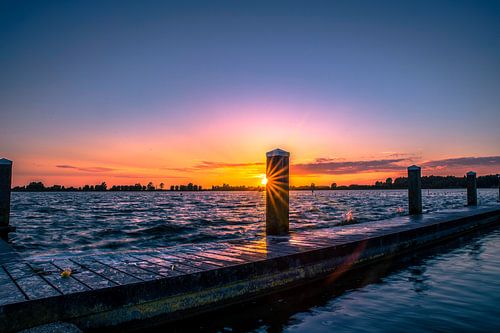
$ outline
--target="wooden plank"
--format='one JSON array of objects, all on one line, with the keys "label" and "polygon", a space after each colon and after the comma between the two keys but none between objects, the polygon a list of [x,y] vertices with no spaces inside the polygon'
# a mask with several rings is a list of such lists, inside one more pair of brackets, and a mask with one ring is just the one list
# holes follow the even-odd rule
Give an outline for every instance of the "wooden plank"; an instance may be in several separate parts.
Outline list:
[{"label": "wooden plank", "polygon": [[124,273],[134,276],[141,280],[146,281],[158,279],[165,277],[160,274],[146,270],[137,265],[136,262],[139,260],[131,261],[132,257],[125,255],[109,255],[103,256],[92,257],[94,260],[98,262],[109,266]]},{"label": "wooden plank", "polygon": [[223,252],[216,253],[210,252],[208,250],[205,250],[201,251],[195,251],[188,253],[208,260],[216,260],[225,262],[229,264],[243,264],[248,262],[250,260],[228,256]]},{"label": "wooden plank", "polygon": [[65,278],[61,276],[61,270],[50,262],[38,262],[34,264],[30,264],[31,268],[44,278],[62,294],[67,294],[86,291],[91,289],[71,276]]},{"label": "wooden plank", "polygon": [[268,253],[273,257],[285,256],[295,254],[302,252],[297,248],[291,248],[293,247],[279,245],[275,243],[268,242],[261,244],[262,243],[255,244],[251,244],[253,243],[243,245],[237,247],[242,248],[246,248],[263,252]]},{"label": "wooden plank", "polygon": [[[187,253],[185,253],[187,249],[186,247],[182,247],[180,250],[170,248],[167,252],[159,252],[160,257],[165,260],[169,261],[176,265],[180,264],[198,269],[202,271],[207,270],[216,269],[222,267],[227,264],[213,260],[204,259],[199,257],[193,256]],[[182,266],[181,269],[185,269]]]},{"label": "wooden plank", "polygon": [[204,270],[208,270],[215,269],[227,266],[229,266],[229,264],[225,262],[218,260],[213,259],[211,260],[196,256],[191,254],[175,252],[173,252],[169,255],[184,259],[186,260],[186,264]]},{"label": "wooden plank", "polygon": [[262,253],[252,252],[240,250],[235,247],[230,247],[232,248],[227,248],[223,251],[219,250],[208,250],[205,252],[220,255],[229,256],[231,257],[244,259],[248,261],[253,261],[251,262],[266,260],[267,256],[266,255]]},{"label": "wooden plank", "polygon": [[27,300],[27,297],[15,283],[11,276],[7,274],[6,270],[0,266],[0,305],[15,303]]},{"label": "wooden plank", "polygon": [[113,282],[119,285],[123,285],[135,283],[142,281],[138,278],[128,274],[120,271],[110,266],[101,263],[96,261],[91,257],[86,257],[82,258],[74,258],[70,260],[85,268]]},{"label": "wooden plank", "polygon": [[172,263],[168,268],[166,265],[162,266],[152,262],[155,260],[150,257],[149,258],[151,261],[144,260],[144,258],[139,258],[139,256],[147,256],[139,254],[135,257],[134,255],[128,254],[131,257],[135,259],[134,265],[144,270],[161,276],[165,278],[174,276],[183,275],[184,273],[179,271],[172,267]]},{"label": "wooden plank", "polygon": [[293,237],[283,242],[279,242],[278,244],[282,244],[283,243],[290,246],[295,247],[299,247],[300,249],[304,248],[309,249],[318,249],[326,247],[324,246],[329,246],[329,244],[326,244],[319,241],[314,241],[314,239],[301,239],[297,237]]},{"label": "wooden plank", "polygon": [[53,264],[62,271],[62,270],[69,269],[72,271],[71,276],[83,284],[92,289],[98,289],[116,286],[117,284],[85,268],[68,259],[58,259],[53,261]]},{"label": "wooden plank", "polygon": [[16,263],[5,264],[4,267],[8,273],[23,292],[30,300],[55,296],[62,294],[59,291],[43,278],[34,271],[32,270],[30,266],[23,262]]},{"label": "wooden plank", "polygon": [[258,246],[243,245],[241,246],[235,246],[234,248],[237,250],[248,252],[265,255],[268,259],[290,255],[290,253],[283,252],[273,251],[269,249]]},{"label": "wooden plank", "polygon": [[160,253],[150,253],[146,254],[138,255],[133,253],[133,256],[151,263],[170,269],[171,271],[175,271],[184,274],[188,274],[197,273],[202,271],[202,269],[194,267],[184,264],[185,260],[181,258],[171,256],[166,254]]}]

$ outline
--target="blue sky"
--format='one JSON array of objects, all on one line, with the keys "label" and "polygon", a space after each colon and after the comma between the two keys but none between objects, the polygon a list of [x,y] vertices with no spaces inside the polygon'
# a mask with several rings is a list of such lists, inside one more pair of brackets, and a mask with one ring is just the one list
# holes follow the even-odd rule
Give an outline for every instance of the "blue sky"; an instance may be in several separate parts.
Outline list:
[{"label": "blue sky", "polygon": [[[127,170],[127,174],[159,176],[155,170],[165,167],[188,167],[202,161],[221,161],[229,163],[254,163],[266,149],[282,146],[294,152],[297,163],[308,163],[318,158],[339,158],[356,161],[383,159],[386,152],[417,156],[417,162],[455,158],[499,156],[500,135],[500,1],[88,1],[0,1],[0,65],[1,153],[20,162],[20,180],[57,178],[57,165],[77,165],[81,168],[109,168]],[[289,130],[275,133],[270,124],[282,119]],[[82,176],[76,171],[67,170],[67,179]],[[256,147],[249,143],[255,141],[246,133],[254,133]],[[39,167],[29,163],[40,159]],[[200,176],[208,182],[210,175]],[[137,156],[145,161],[139,165]]]}]

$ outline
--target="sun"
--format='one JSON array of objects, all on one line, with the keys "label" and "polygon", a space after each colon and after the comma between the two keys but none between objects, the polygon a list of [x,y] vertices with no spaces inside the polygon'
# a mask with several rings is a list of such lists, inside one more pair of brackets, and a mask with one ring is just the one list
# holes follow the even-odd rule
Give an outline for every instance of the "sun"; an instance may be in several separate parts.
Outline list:
[{"label": "sun", "polygon": [[262,185],[266,185],[268,181],[265,175],[262,175],[261,184]]}]

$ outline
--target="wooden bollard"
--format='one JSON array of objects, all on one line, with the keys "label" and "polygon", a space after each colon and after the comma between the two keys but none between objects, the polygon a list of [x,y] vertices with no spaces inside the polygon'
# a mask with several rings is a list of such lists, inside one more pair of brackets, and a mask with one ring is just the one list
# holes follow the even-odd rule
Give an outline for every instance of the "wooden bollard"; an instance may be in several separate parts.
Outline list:
[{"label": "wooden bollard", "polygon": [[498,196],[498,200],[496,201],[500,202],[500,174],[497,174],[498,184],[498,189],[499,191]]},{"label": "wooden bollard", "polygon": [[281,235],[289,233],[289,159],[290,153],[280,149],[276,149],[266,154],[266,176],[267,180],[266,187],[266,235]]},{"label": "wooden bollard", "polygon": [[10,212],[11,190],[12,172],[12,161],[2,158],[0,161],[0,234],[6,234],[10,230],[9,226]]},{"label": "wooden bollard", "polygon": [[472,171],[471,171],[466,174],[467,192],[467,205],[470,206],[477,206],[477,184],[476,173]]},{"label": "wooden bollard", "polygon": [[421,182],[421,168],[415,165],[411,165],[413,166],[408,167],[408,189],[409,211],[409,215],[415,215],[422,214],[422,205]]},{"label": "wooden bollard", "polygon": [[498,184],[498,189],[499,191],[498,196],[498,200],[496,201],[500,202],[500,174],[497,174]]}]

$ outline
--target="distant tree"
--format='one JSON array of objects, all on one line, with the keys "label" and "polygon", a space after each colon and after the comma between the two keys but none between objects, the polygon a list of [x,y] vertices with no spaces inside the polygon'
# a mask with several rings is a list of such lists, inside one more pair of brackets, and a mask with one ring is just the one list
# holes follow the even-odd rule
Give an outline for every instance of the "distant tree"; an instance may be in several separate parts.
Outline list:
[{"label": "distant tree", "polygon": [[98,191],[105,191],[107,190],[107,186],[106,182],[103,182],[99,185],[95,185],[95,190]]},{"label": "distant tree", "polygon": [[149,182],[146,187],[146,190],[151,191],[155,190],[155,187],[153,183],[151,182]]},{"label": "distant tree", "polygon": [[31,191],[43,191],[45,188],[44,184],[41,182],[31,182],[26,186],[26,190]]},{"label": "distant tree", "polygon": [[175,186],[173,185],[170,186],[170,191],[174,191],[175,190]]},{"label": "distant tree", "polygon": [[392,186],[393,180],[393,179],[389,177],[390,178],[387,178],[385,183],[387,184],[385,185]]},{"label": "distant tree", "polygon": [[198,185],[198,190],[201,191],[202,191],[202,186],[200,185]]},{"label": "distant tree", "polygon": [[165,185],[162,181],[159,185],[160,189],[163,190]]},{"label": "distant tree", "polygon": [[193,191],[194,187],[193,189],[193,183],[189,183],[187,186],[187,190],[189,191]]},{"label": "distant tree", "polygon": [[175,187],[175,191],[179,191],[179,185],[176,185]]},{"label": "distant tree", "polygon": [[331,189],[336,189],[337,187],[337,183],[332,183],[331,185]]}]

